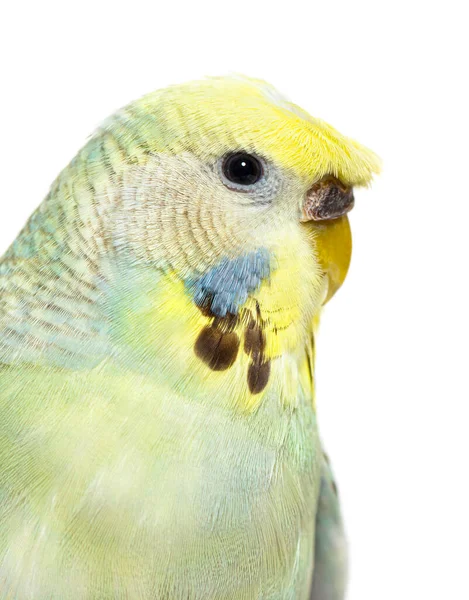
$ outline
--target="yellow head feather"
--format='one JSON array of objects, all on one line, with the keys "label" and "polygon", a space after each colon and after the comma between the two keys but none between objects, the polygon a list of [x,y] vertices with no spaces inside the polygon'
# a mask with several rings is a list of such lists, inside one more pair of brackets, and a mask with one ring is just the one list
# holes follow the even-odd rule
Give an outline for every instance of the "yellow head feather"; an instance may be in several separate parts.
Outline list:
[{"label": "yellow head feather", "polygon": [[379,170],[380,162],[377,156],[370,150],[341,134],[328,124],[311,116],[305,111],[282,97],[274,88],[264,81],[242,77],[220,77],[177,85],[152,93],[131,104],[118,114],[117,123],[125,124],[129,137],[129,122],[135,135],[135,140],[141,148],[143,139],[150,152],[169,152],[177,154],[190,150],[200,157],[218,156],[222,150],[231,151],[237,147],[249,151],[255,151],[274,161],[285,169],[294,171],[295,175],[305,181],[315,181],[327,174],[332,174],[348,185],[366,185]]}]

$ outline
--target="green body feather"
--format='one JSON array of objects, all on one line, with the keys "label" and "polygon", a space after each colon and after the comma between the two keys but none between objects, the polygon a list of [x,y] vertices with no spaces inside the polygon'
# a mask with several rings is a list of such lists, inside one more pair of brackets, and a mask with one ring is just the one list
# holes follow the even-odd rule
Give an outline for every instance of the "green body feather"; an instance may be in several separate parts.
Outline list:
[{"label": "green body feather", "polygon": [[309,403],[291,413],[278,409],[278,398],[273,395],[255,415],[234,417],[214,400],[194,403],[171,391],[160,379],[123,371],[110,364],[71,375],[58,369],[23,367],[20,374],[10,366],[1,373],[2,438],[1,442],[2,486],[0,550],[4,597],[21,598],[281,598],[304,598],[312,571],[313,528],[319,466],[315,419]]}]

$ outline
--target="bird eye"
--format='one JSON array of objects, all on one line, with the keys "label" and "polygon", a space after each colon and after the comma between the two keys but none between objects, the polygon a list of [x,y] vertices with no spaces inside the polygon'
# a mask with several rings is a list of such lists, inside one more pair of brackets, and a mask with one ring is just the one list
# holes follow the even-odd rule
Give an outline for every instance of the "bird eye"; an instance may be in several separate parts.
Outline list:
[{"label": "bird eye", "polygon": [[226,179],[237,186],[251,186],[260,180],[263,174],[263,167],[261,161],[254,156],[243,152],[227,155],[223,161],[222,168],[223,175]]}]

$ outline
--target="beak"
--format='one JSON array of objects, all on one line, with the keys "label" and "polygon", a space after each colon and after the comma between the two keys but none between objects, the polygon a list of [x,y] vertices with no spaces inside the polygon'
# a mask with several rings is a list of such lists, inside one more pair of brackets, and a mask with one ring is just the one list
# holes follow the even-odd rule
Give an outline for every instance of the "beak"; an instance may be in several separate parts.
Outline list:
[{"label": "beak", "polygon": [[323,305],[327,303],[341,286],[345,279],[350,265],[352,246],[352,240],[350,227],[348,217],[345,215],[328,221],[309,221],[303,224],[307,230],[316,254],[318,262],[328,282],[327,291],[323,301]]},{"label": "beak", "polygon": [[306,195],[300,219],[309,233],[319,263],[328,281],[328,287],[323,304],[327,303],[341,286],[347,274],[351,259],[352,241],[349,222],[346,213],[353,208],[354,200],[353,191],[350,186],[346,186],[333,176],[326,176],[310,188]]},{"label": "beak", "polygon": [[342,184],[339,180],[332,176],[326,176],[318,182],[313,185],[307,192],[302,212],[301,221],[305,222],[310,221],[320,221],[334,219],[344,215],[352,209],[354,204],[354,199],[352,187]]}]

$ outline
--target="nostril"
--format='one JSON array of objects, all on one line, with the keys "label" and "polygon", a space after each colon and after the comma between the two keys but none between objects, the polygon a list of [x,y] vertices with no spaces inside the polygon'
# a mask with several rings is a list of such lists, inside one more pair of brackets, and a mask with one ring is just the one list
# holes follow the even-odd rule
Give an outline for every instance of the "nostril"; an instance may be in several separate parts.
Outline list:
[{"label": "nostril", "polygon": [[354,202],[353,189],[349,186],[345,185],[333,176],[326,176],[310,188],[307,193],[303,207],[301,221],[320,220],[335,219],[349,212],[353,207]]}]

